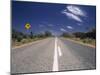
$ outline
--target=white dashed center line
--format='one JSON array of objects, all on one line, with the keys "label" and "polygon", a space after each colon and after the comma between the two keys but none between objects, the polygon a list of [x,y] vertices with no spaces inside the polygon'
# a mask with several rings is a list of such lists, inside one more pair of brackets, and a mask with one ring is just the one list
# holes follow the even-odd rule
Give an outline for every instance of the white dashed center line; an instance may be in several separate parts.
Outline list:
[{"label": "white dashed center line", "polygon": [[58,52],[59,56],[62,56],[62,54],[60,46],[58,46]]},{"label": "white dashed center line", "polygon": [[53,71],[58,71],[58,58],[57,45],[57,38],[55,38],[55,45],[54,52],[54,56],[53,67]]},{"label": "white dashed center line", "polygon": [[60,46],[57,45],[58,40],[56,39],[58,38],[55,38],[55,42],[54,53],[54,58],[53,65],[53,69],[51,70],[55,71],[59,71],[58,62],[58,56],[62,56],[62,54]]}]

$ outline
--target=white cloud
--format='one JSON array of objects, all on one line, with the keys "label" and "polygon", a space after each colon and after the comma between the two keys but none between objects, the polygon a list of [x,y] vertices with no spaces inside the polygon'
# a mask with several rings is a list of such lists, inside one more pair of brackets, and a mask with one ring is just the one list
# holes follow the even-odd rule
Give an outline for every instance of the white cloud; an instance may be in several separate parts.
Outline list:
[{"label": "white cloud", "polygon": [[44,27],[44,25],[39,25],[39,27]]},{"label": "white cloud", "polygon": [[82,20],[77,16],[71,13],[65,11],[61,12],[70,18],[80,22],[82,22]]},{"label": "white cloud", "polygon": [[78,23],[77,25],[81,26],[83,24]]},{"label": "white cloud", "polygon": [[67,26],[68,29],[73,29],[73,27],[71,26]]},{"label": "white cloud", "polygon": [[76,15],[85,16],[86,16],[86,13],[81,9],[77,6],[70,5],[65,8],[69,9],[67,10]]},{"label": "white cloud", "polygon": [[65,32],[67,31],[63,28],[59,29],[63,32]]},{"label": "white cloud", "polygon": [[65,14],[66,16],[70,18],[79,22],[82,22],[82,18],[81,20],[80,16],[85,17],[86,17],[86,12],[83,11],[80,7],[72,5],[70,5],[66,7],[61,13]]}]

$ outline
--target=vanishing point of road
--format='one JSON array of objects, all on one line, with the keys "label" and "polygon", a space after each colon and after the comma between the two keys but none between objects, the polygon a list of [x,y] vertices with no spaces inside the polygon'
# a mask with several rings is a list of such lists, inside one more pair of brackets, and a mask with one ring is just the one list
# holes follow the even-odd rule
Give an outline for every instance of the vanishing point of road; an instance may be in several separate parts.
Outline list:
[{"label": "vanishing point of road", "polygon": [[96,63],[96,49],[91,47],[79,44],[63,38],[59,38],[55,37],[57,38],[48,38],[34,42],[31,44],[17,48],[13,48],[11,51],[11,72],[14,73],[27,73],[32,72],[30,73],[39,72],[46,72],[57,71],[78,70],[91,69],[95,69]]}]

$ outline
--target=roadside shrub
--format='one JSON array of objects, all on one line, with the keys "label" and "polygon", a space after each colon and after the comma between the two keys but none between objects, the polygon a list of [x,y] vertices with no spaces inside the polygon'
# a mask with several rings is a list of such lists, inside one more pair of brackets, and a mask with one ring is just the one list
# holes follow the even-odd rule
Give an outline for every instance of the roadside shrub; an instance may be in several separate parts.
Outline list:
[{"label": "roadside shrub", "polygon": [[20,37],[17,37],[17,42],[21,42],[22,38],[23,40],[22,36],[18,36]]}]

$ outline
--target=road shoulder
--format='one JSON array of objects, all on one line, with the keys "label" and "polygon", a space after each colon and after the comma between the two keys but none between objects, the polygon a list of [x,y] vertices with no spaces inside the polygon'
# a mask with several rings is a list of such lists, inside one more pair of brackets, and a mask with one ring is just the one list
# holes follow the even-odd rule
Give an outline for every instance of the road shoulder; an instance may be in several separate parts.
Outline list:
[{"label": "road shoulder", "polygon": [[47,38],[39,40],[32,42],[26,43],[22,45],[13,47],[10,48],[15,49],[27,46],[38,43],[44,40],[49,39]]},{"label": "road shoulder", "polygon": [[67,38],[63,38],[63,39],[71,41],[75,43],[79,44],[90,47],[95,48],[96,48],[96,46],[84,43],[77,41],[76,41],[72,39]]}]

